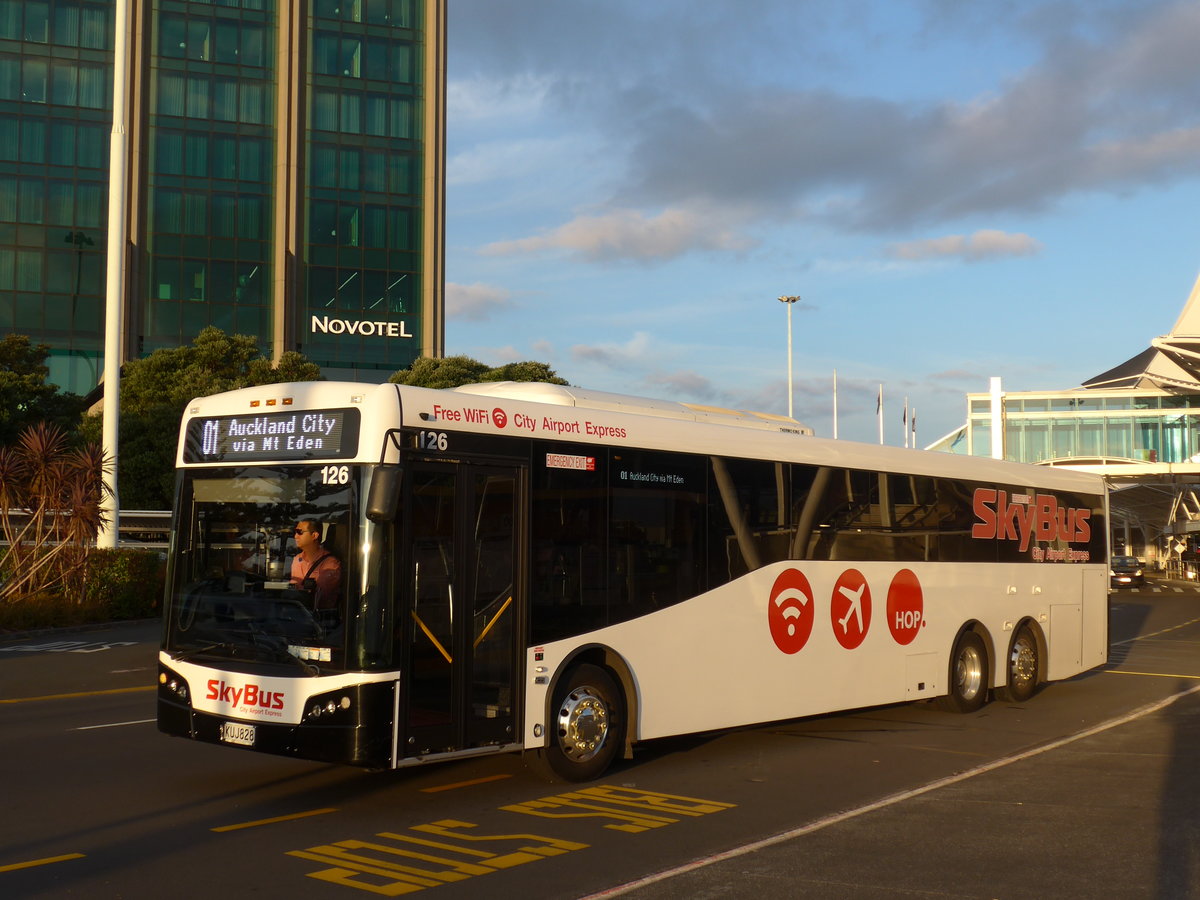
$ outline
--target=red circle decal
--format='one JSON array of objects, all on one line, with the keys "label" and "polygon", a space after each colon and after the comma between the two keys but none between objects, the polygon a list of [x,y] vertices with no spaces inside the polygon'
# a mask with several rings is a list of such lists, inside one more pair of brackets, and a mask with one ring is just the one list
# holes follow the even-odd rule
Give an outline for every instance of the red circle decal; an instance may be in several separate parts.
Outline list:
[{"label": "red circle decal", "polygon": [[871,620],[871,599],[870,590],[864,576],[857,569],[848,569],[841,574],[834,585],[830,606],[831,621],[835,637],[845,649],[852,650],[861,645],[869,629]]},{"label": "red circle decal", "polygon": [[806,577],[798,569],[784,569],[776,579],[772,588],[768,605],[768,622],[772,638],[779,649],[786,654],[794,654],[804,647],[812,632],[815,616],[812,590]]},{"label": "red circle decal", "polygon": [[886,607],[888,627],[897,644],[908,645],[914,640],[923,624],[923,593],[917,576],[911,570],[902,569],[893,578],[888,590]]},{"label": "red circle decal", "polygon": [[505,427],[507,423],[507,414],[502,408],[495,408],[491,416],[496,427],[501,428]]}]

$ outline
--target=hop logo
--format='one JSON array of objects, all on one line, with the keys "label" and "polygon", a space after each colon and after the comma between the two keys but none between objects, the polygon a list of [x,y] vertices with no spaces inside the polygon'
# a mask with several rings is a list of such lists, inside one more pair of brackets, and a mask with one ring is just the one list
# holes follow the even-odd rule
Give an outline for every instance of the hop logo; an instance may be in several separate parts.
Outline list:
[{"label": "hop logo", "polygon": [[923,592],[917,576],[911,570],[902,569],[894,576],[888,590],[886,608],[888,626],[894,640],[901,645],[908,645],[914,640],[923,624]]},{"label": "hop logo", "polygon": [[815,616],[815,607],[811,586],[802,572],[790,568],[784,570],[776,579],[772,588],[768,605],[768,622],[771,635],[778,649],[787,655],[799,652],[806,644],[812,632]]}]

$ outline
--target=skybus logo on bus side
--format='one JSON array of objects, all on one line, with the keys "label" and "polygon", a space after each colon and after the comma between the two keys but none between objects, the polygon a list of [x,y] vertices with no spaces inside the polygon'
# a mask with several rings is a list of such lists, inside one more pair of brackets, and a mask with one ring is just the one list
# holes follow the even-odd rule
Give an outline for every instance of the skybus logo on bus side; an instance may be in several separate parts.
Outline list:
[{"label": "skybus logo on bus side", "polygon": [[1032,498],[1027,495],[1009,495],[1006,491],[986,488],[976,488],[973,497],[973,510],[978,520],[972,527],[971,535],[974,539],[1019,541],[1020,552],[1028,550],[1032,541],[1047,542],[1087,543],[1091,540],[1090,509],[1062,507],[1055,495],[1039,494]]}]

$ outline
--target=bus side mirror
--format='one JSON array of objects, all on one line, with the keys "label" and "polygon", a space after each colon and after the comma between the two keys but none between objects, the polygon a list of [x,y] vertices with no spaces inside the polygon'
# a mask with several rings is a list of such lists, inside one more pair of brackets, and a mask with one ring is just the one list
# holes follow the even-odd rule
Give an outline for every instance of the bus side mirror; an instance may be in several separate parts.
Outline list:
[{"label": "bus side mirror", "polygon": [[396,518],[403,468],[395,465],[378,465],[373,472],[367,498],[366,515],[369,520],[379,523],[392,521]]}]

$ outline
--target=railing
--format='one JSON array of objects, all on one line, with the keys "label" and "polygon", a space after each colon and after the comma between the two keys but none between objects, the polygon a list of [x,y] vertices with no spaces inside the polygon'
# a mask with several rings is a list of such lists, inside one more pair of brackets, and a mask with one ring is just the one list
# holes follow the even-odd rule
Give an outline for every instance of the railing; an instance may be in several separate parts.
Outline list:
[{"label": "railing", "polygon": [[[163,550],[167,550],[172,515],[170,511],[152,510],[131,510],[119,512],[118,543],[119,547]],[[29,516],[26,511],[9,511],[9,517],[19,526]],[[0,538],[0,548],[8,543]]]}]

